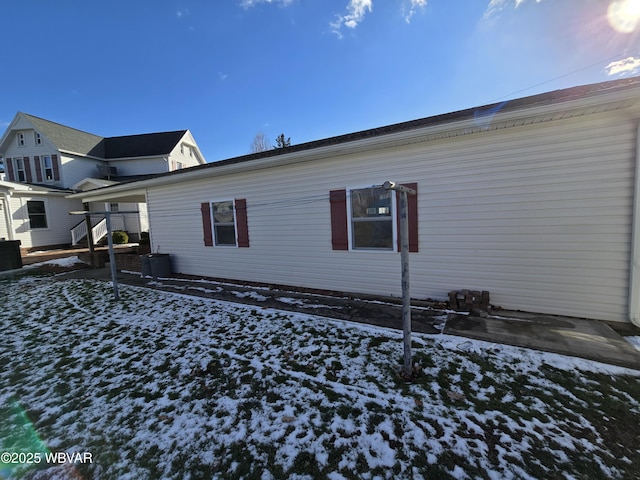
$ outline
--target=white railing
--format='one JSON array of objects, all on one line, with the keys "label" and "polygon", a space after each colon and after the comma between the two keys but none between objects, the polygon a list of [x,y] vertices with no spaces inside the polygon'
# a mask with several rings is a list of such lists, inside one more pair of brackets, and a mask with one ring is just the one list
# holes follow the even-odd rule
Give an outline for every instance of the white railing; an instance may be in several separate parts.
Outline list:
[{"label": "white railing", "polygon": [[[77,245],[79,241],[86,237],[87,233],[87,227],[86,222],[84,220],[71,229],[72,245]],[[91,232],[92,232],[93,242],[96,243],[101,239],[107,235],[106,218],[102,218],[98,223],[93,226]],[[125,222],[123,216],[112,215],[111,220],[111,227],[112,231],[121,230],[125,230]]]},{"label": "white railing", "polygon": [[96,225],[92,227],[92,232],[93,242],[95,243],[107,235],[106,218],[102,218]]},{"label": "white railing", "polygon": [[71,229],[72,245],[77,245],[81,239],[87,235],[87,226],[84,220]]}]

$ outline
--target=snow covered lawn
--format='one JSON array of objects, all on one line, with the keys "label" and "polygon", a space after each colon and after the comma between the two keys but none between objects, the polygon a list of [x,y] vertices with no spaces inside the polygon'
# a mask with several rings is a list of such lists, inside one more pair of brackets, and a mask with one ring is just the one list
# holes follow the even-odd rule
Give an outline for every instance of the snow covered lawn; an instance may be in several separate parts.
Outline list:
[{"label": "snow covered lawn", "polygon": [[[414,354],[423,374],[413,385],[400,381],[395,374],[402,361],[401,332],[292,313],[240,305],[121,285],[121,302],[114,302],[108,283],[27,276],[17,280],[0,279],[0,325],[3,335],[0,357],[0,452],[40,454],[41,461],[32,466],[0,465],[0,476],[36,478],[166,479],[233,478],[485,478],[489,479],[590,478],[631,478],[640,471],[640,372],[549,354],[446,336],[414,335]],[[65,454],[73,454],[70,463],[59,464]]]}]

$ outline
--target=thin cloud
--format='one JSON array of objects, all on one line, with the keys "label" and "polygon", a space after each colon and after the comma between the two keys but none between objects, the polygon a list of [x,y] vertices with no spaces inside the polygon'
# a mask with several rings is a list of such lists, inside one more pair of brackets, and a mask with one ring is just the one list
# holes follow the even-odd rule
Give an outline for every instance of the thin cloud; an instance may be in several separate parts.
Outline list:
[{"label": "thin cloud", "polygon": [[[509,6],[513,6],[514,8],[518,8],[522,4],[530,0],[491,0],[484,14],[483,19],[487,20],[491,19],[499,15],[500,12]],[[536,3],[540,3],[541,0],[535,0]]]},{"label": "thin cloud", "polygon": [[367,12],[371,12],[373,8],[373,4],[372,0],[350,0],[347,9],[347,15],[338,15],[336,21],[330,23],[332,31],[338,35],[338,37],[342,38],[342,32],[341,34],[342,27],[347,27],[353,29],[362,21]]},{"label": "thin cloud", "polygon": [[424,9],[427,4],[427,0],[410,0],[410,4],[407,12],[406,6],[405,9],[406,12],[404,16],[406,22],[409,23],[412,17],[416,12],[417,9]]},{"label": "thin cloud", "polygon": [[274,3],[275,4],[281,4],[282,6],[286,6],[292,3],[294,0],[242,0],[240,3],[241,6],[246,9],[253,7],[259,4],[267,3],[268,4]]},{"label": "thin cloud", "polygon": [[634,74],[640,71],[640,58],[630,56],[625,59],[620,60],[609,63],[605,68],[609,76],[630,74]]}]

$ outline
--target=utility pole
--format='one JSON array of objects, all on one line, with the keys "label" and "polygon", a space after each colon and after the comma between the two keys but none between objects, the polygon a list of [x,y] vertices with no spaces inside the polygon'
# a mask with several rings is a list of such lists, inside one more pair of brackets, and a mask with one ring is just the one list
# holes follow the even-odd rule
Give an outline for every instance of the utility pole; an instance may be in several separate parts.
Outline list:
[{"label": "utility pole", "polygon": [[408,204],[407,195],[417,195],[415,190],[396,183],[397,182],[386,181],[383,185],[385,189],[395,191],[399,193],[400,201],[400,232],[399,232],[401,248],[402,294],[403,299],[402,304],[402,319],[403,333],[404,353],[403,374],[406,379],[412,378],[413,374],[411,347],[411,314],[410,291],[409,260],[409,240],[408,217]]}]

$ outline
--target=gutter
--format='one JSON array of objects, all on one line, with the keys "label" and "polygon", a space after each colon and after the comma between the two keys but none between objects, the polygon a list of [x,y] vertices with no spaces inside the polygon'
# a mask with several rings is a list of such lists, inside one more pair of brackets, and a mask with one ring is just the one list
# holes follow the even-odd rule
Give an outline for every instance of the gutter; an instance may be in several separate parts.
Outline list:
[{"label": "gutter", "polygon": [[12,217],[10,208],[9,197],[7,193],[3,191],[2,195],[4,198],[5,216],[5,220],[9,236],[9,240],[14,240],[14,234],[12,222]]},{"label": "gutter", "polygon": [[507,128],[628,108],[637,103],[640,92],[640,85],[634,84],[626,88],[599,91],[581,96],[579,87],[567,90],[573,94],[557,100],[552,98],[557,92],[519,99],[401,123],[292,146],[279,153],[272,150],[259,154],[251,154],[161,174],[148,179],[122,183],[102,189],[71,195],[67,198],[85,198],[89,201],[108,197],[111,193],[115,193],[184,182],[192,180],[275,167],[333,157],[438,140]]},{"label": "gutter", "polygon": [[636,143],[635,170],[634,193],[632,220],[632,228],[630,258],[630,267],[629,288],[628,301],[629,309],[628,313],[629,319],[634,325],[640,327],[640,121],[637,126]]}]

